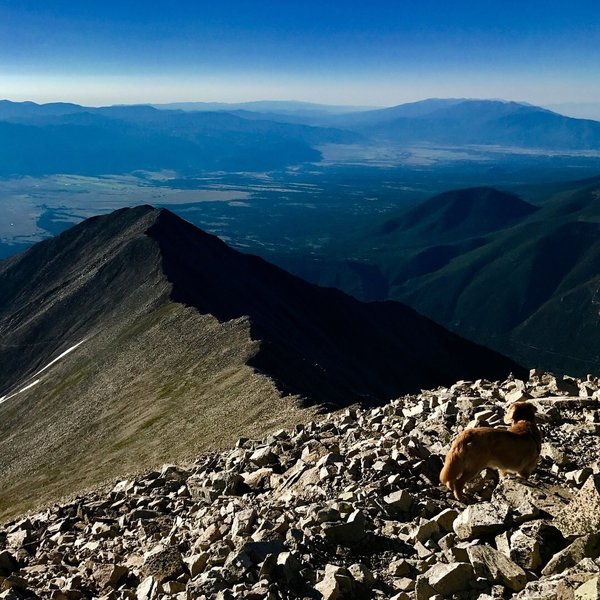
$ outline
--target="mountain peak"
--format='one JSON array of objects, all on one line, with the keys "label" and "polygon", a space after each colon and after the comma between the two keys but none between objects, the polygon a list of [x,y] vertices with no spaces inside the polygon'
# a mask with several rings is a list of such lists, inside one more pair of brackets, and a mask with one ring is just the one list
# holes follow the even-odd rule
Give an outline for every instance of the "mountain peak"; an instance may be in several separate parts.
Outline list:
[{"label": "mountain peak", "polygon": [[415,236],[427,236],[423,239],[443,239],[464,238],[483,235],[509,226],[537,211],[536,207],[524,201],[514,194],[501,191],[491,187],[476,187],[445,192],[408,209],[398,216],[385,222],[380,229],[380,233],[386,235],[398,233]]}]

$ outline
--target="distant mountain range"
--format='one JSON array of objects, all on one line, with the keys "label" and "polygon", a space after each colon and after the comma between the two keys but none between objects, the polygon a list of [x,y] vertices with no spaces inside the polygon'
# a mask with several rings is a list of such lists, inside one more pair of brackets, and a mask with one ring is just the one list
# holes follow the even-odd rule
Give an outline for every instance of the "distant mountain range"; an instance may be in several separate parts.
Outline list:
[{"label": "distant mountain range", "polygon": [[597,333],[600,304],[600,178],[574,184],[557,186],[552,194],[548,185],[547,201],[541,206],[534,206],[511,194],[488,188],[458,190],[442,194],[385,220],[376,228],[357,237],[353,236],[326,251],[322,262],[288,265],[307,278],[325,285],[335,284],[363,299],[391,298],[403,301],[459,334],[507,354],[523,364],[574,374],[600,373],[600,337]]},{"label": "distant mountain range", "polygon": [[[429,99],[388,108],[341,114],[307,116],[303,122],[315,125],[326,125],[351,130],[370,138],[391,141],[402,144],[429,144],[449,146],[478,145],[494,145],[507,147],[555,150],[600,149],[600,121],[567,117],[543,108],[521,103],[497,100],[445,99]],[[267,116],[274,120],[286,120],[286,114],[277,115],[272,112]]]},{"label": "distant mountain range", "polygon": [[159,109],[168,110],[201,111],[221,111],[230,112],[234,111],[267,112],[292,115],[326,115],[347,113],[373,109],[373,107],[367,107],[344,105],[333,105],[294,101],[279,101],[265,100],[263,101],[255,101],[235,103],[215,102],[181,102],[162,104],[153,104],[152,106]]},{"label": "distant mountain range", "polygon": [[95,174],[119,173],[141,170],[173,169],[183,173],[205,171],[264,171],[320,160],[319,146],[326,144],[380,144],[457,146],[476,145],[563,151],[600,149],[600,122],[570,118],[535,106],[503,101],[453,99],[431,99],[384,109],[349,111],[342,107],[280,102],[243,103],[238,105],[200,104],[168,105],[159,109],[149,105],[117,106],[95,108],[66,103],[38,104],[27,102],[0,101],[0,176],[62,173]]},{"label": "distant mountain range", "polygon": [[530,148],[569,150],[578,149],[600,149],[600,123],[596,121],[570,118],[536,107],[512,102],[467,100],[463,101],[435,101],[404,106],[361,114],[359,118],[375,117],[374,121],[357,129],[389,139],[400,140],[404,143],[433,143],[457,146],[464,145],[494,145]]},{"label": "distant mountain range", "polygon": [[405,393],[462,379],[500,378],[523,370],[504,357],[462,339],[398,302],[362,303],[336,290],[316,287],[256,257],[242,254],[165,210],[144,206],[86,220],[56,237],[37,244],[25,252],[0,263],[0,499],[47,497],[130,470],[191,455],[200,450],[300,419],[302,407],[316,403],[334,408],[355,403],[376,404]]},{"label": "distant mountain range", "polygon": [[15,175],[36,175],[58,173],[73,173],[89,175],[148,170],[174,169],[182,173],[206,170],[255,171],[278,169],[293,164],[320,160],[321,153],[314,147],[326,143],[352,143],[361,138],[359,134],[343,130],[261,120],[257,121],[224,112],[190,112],[159,110],[149,106],[120,106],[93,108],[63,103],[38,105],[30,102],[18,103],[0,100],[0,176]]}]

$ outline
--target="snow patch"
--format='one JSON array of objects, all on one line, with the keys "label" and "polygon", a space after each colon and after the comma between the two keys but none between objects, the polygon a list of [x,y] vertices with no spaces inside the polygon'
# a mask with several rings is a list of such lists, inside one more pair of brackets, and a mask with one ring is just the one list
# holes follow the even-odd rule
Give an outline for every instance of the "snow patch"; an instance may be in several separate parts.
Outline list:
[{"label": "snow patch", "polygon": [[[51,361],[41,369],[35,373],[32,377],[36,377],[60,360],[73,351],[78,347],[85,342],[87,338],[85,338],[69,348],[63,352],[57,357]],[[0,405],[19,394],[33,387],[39,383],[40,377],[31,382],[12,394],[0,397]]]},{"label": "snow patch", "polygon": [[76,344],[69,348],[57,357],[50,362],[36,373],[32,376],[35,377],[47,369],[68,354],[74,350],[79,346],[86,341],[87,337],[85,339]]},{"label": "snow patch", "polygon": [[11,398],[31,388],[39,383],[40,379],[37,379],[25,386],[13,394],[6,396],[4,396],[0,397],[0,405]]}]

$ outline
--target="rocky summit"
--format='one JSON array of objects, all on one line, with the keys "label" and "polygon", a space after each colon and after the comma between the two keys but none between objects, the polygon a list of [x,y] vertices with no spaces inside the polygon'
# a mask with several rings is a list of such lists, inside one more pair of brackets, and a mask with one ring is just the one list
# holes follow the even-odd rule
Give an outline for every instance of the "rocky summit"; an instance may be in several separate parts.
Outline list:
[{"label": "rocky summit", "polygon": [[[184,599],[391,598],[398,600],[518,598],[532,600],[600,597],[600,381],[594,377],[576,379],[532,371],[527,381],[510,378],[502,382],[468,381],[403,397],[373,409],[347,409],[291,429],[278,431],[261,440],[240,439],[230,451],[209,454],[183,466],[165,465],[162,469],[119,481],[106,488],[0,526],[0,599],[49,598],[60,600],[87,598],[151,600],[170,597]],[[536,405],[542,417],[543,444],[538,469],[528,482],[511,477],[499,481],[495,471],[486,471],[467,487],[469,505],[459,503],[437,482],[443,459],[453,437],[468,426],[500,425],[507,405],[525,398]]]}]

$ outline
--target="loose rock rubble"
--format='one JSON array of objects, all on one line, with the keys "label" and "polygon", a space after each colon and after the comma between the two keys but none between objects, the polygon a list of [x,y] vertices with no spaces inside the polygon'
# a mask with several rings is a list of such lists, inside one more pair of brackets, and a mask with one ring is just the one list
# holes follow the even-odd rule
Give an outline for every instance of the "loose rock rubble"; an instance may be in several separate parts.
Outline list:
[{"label": "loose rock rubble", "polygon": [[[192,599],[348,599],[391,598],[398,600],[517,598],[521,599],[598,598],[600,566],[600,381],[592,376],[582,380],[531,371],[530,381],[466,382],[401,398],[376,409],[350,409],[286,431],[282,430],[261,441],[240,439],[232,451],[204,456],[186,467],[166,465],[159,471],[117,482],[110,492],[91,494],[0,526],[0,599],[49,598],[60,600],[87,598],[146,600],[163,598]],[[467,488],[472,504],[460,505],[438,481],[443,458],[453,437],[467,426],[500,425],[508,403],[525,398],[536,404],[547,421],[541,424],[544,441],[539,467],[529,482],[510,477],[499,482],[495,471],[486,471]]]}]

